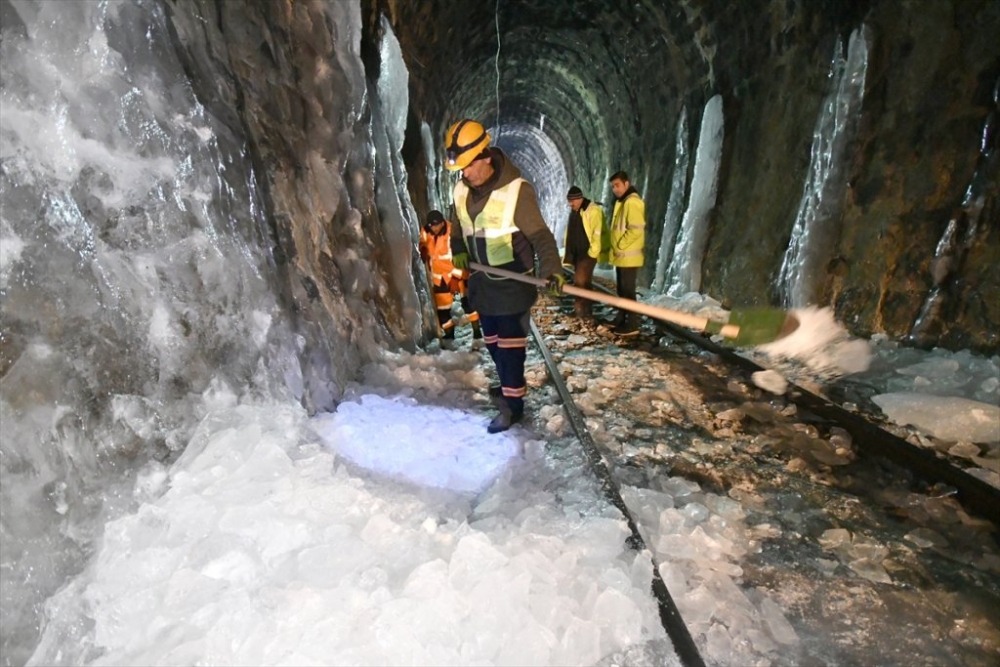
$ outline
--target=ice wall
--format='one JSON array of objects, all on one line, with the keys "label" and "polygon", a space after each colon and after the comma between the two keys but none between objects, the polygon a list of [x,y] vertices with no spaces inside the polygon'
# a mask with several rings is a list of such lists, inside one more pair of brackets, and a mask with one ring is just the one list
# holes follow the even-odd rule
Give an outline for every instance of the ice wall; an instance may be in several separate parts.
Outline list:
[{"label": "ice wall", "polygon": [[968,255],[981,231],[980,221],[986,204],[990,181],[996,182],[1000,154],[998,150],[997,127],[1000,122],[1000,77],[994,83],[992,94],[992,107],[983,124],[975,171],[965,193],[960,208],[954,212],[936,246],[931,264],[930,288],[910,333],[910,340],[921,345],[926,345],[947,326],[948,308],[953,300],[953,294],[965,288],[957,278],[963,269]]},{"label": "ice wall", "polygon": [[799,207],[779,274],[778,284],[784,306],[803,307],[816,303],[817,289],[826,276],[826,267],[839,234],[839,219],[847,186],[845,174],[846,148],[854,138],[863,100],[868,57],[867,29],[863,26],[851,33],[845,56],[839,39],[834,51],[829,77],[831,86],[824,100],[815,126],[808,170]]},{"label": "ice wall", "polygon": [[[135,471],[148,461],[168,461],[180,455],[201,418],[237,404],[300,404],[310,410],[333,407],[356,370],[381,347],[411,344],[422,318],[410,270],[415,250],[398,153],[405,107],[388,93],[370,97],[360,53],[361,9],[354,2],[245,5],[225,2],[16,2],[5,3],[0,50],[0,331],[0,453],[0,537],[2,541],[0,654],[4,664],[20,664],[37,637],[40,603],[83,563],[105,519],[131,507]],[[399,59],[386,39],[386,90],[400,84]],[[375,169],[376,143],[381,154],[388,158]]]},{"label": "ice wall", "polygon": [[[409,340],[416,340],[420,337],[423,318],[413,276],[415,272],[424,270],[414,249],[418,246],[421,221],[416,214],[407,189],[407,174],[401,153],[404,140],[409,101],[408,73],[402,57],[399,44],[387,20],[383,16],[379,76],[376,86],[377,98],[372,105],[376,121],[373,127],[376,173],[375,197],[382,229],[382,252],[389,257],[398,258],[385,264],[389,279],[388,284],[398,289],[398,309],[392,316],[401,316],[402,331]],[[425,303],[430,303],[431,295],[425,292]],[[434,318],[433,310],[427,310],[426,317]]]},{"label": "ice wall", "polygon": [[666,287],[666,271],[673,257],[673,252],[677,237],[687,186],[687,175],[689,162],[687,112],[684,107],[677,124],[674,165],[669,198],[661,238],[653,283],[651,287],[653,293],[663,293]]}]

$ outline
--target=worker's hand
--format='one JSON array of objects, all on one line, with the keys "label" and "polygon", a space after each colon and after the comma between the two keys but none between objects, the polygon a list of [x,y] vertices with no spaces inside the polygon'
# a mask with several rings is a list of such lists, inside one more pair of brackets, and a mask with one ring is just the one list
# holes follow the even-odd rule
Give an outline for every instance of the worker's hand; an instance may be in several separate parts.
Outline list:
[{"label": "worker's hand", "polygon": [[567,281],[562,272],[551,274],[547,281],[547,289],[549,294],[554,297],[558,297],[562,294],[563,288]]},{"label": "worker's hand", "polygon": [[419,249],[421,260],[425,263],[429,262],[430,258],[428,250],[426,247],[421,246]]},{"label": "worker's hand", "polygon": [[455,253],[452,258],[452,263],[455,268],[462,270],[467,270],[469,267],[469,258],[468,253]]}]

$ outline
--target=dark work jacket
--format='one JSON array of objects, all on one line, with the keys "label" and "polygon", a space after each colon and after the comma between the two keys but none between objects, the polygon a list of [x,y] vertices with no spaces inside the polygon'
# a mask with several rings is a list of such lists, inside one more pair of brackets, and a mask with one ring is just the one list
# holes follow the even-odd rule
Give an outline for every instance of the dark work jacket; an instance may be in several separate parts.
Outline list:
[{"label": "dark work jacket", "polygon": [[[569,214],[566,233],[564,255],[566,264],[574,265],[579,260],[589,258],[589,253],[591,242],[583,225],[583,219],[580,211],[575,211],[571,210]],[[589,200],[584,200],[584,205],[589,204]]]},{"label": "dark work jacket", "polygon": [[[520,185],[513,221],[518,230],[511,239],[515,260],[501,268],[532,274],[537,255],[541,276],[546,277],[562,271],[560,259],[554,236],[542,217],[534,188],[528,181]],[[484,272],[472,271],[468,283],[468,296],[471,307],[481,315],[509,315],[527,312],[537,299],[537,287],[520,281],[488,275]],[[467,213],[474,221],[484,207],[494,189],[501,188],[522,176],[519,170],[499,148],[490,148],[494,175],[479,188],[470,188],[466,203]],[[452,225],[452,254],[468,252],[471,261],[489,265],[483,241],[475,248],[473,237],[463,237],[461,225]]]}]

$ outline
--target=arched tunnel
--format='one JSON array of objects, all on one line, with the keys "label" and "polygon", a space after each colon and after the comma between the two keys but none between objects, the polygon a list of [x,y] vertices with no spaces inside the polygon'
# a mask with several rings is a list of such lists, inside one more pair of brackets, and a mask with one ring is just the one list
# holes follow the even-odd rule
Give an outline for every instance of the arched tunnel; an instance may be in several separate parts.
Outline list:
[{"label": "arched tunnel", "polygon": [[[326,567],[349,550],[378,557],[430,544],[426,572],[436,568],[433,551],[469,526],[465,505],[448,516],[420,515],[391,549],[366,548],[366,538],[392,536],[382,499],[316,443],[315,419],[357,398],[358,386],[401,373],[417,376],[432,407],[476,392],[441,377],[480,378],[482,370],[423,353],[433,335],[433,307],[416,242],[426,212],[450,207],[456,175],[442,168],[444,130],[460,118],[478,118],[536,189],[547,224],[560,239],[571,184],[611,209],[610,175],[624,169],[646,203],[646,240],[638,284],[648,294],[699,290],[727,306],[827,306],[854,337],[887,339],[903,348],[973,351],[990,371],[1000,349],[1000,41],[1000,2],[993,0],[312,0],[136,0],[127,2],[0,0],[0,489],[2,538],[0,664],[140,660],[128,641],[156,628],[126,603],[175,601],[176,650],[162,662],[198,662],[215,653],[189,618],[227,591],[239,597],[271,556],[279,560],[289,588],[260,590],[260,606],[237,600],[225,624],[252,635],[230,662],[328,662],[264,643],[284,617],[249,617],[264,608],[317,613],[299,626],[323,647],[326,608],[301,598],[300,574],[327,592],[358,576],[324,582]],[[246,539],[239,531],[267,523],[279,497],[314,471],[287,505],[320,518],[291,524],[282,534]],[[143,568],[134,548],[150,558],[143,574],[178,576],[138,592],[115,568]],[[161,566],[161,537],[207,572]],[[366,570],[353,599],[367,601],[388,575]],[[259,465],[229,488],[212,476],[249,461]],[[617,543],[620,526],[609,518],[586,545]],[[97,563],[106,525],[122,550]],[[163,506],[182,493],[181,520],[171,527]],[[635,402],[671,409],[661,393],[643,392]],[[91,603],[108,610],[102,624],[85,616]],[[149,634],[147,648],[168,650],[161,635]],[[104,564],[111,575],[96,585],[92,568]],[[336,518],[333,541],[313,544]],[[103,655],[93,635],[123,652]],[[184,536],[205,524],[206,542]],[[246,502],[205,506],[229,495]],[[486,505],[517,505],[499,495]],[[485,554],[477,542],[463,558]],[[487,633],[471,629],[469,647]],[[642,624],[622,621],[626,636]],[[996,397],[995,378],[981,392]]]},{"label": "arched tunnel", "polygon": [[[711,213],[700,279],[702,289],[730,304],[774,304],[780,268],[808,180],[818,118],[826,105],[832,62],[847,52],[851,34],[860,30],[868,42],[863,101],[857,111],[856,128],[841,158],[845,168],[827,214],[838,220],[816,267],[809,302],[832,306],[857,334],[884,333],[922,345],[996,349],[996,231],[996,185],[995,146],[999,52],[986,27],[997,22],[997,7],[989,3],[941,3],[908,7],[876,2],[713,3],[709,2],[499,2],[370,2],[367,24],[374,40],[386,28],[396,33],[409,72],[411,97],[406,156],[414,201],[423,210],[424,174],[438,179],[437,164],[427,164],[420,125],[426,123],[436,143],[449,123],[464,116],[481,119],[536,184],[553,228],[565,223],[564,188],[574,183],[599,201],[612,202],[607,176],[625,169],[646,201],[648,225],[643,281],[651,284],[681,146],[694,155],[703,112],[710,97],[721,96],[724,132],[715,206]],[[968,247],[944,289],[950,297],[933,321],[918,321],[927,292],[934,288],[931,267],[945,228],[957,218],[969,226],[968,188],[976,178],[987,181]],[[682,144],[676,135],[683,114],[690,129]],[[687,159],[686,170],[693,173],[696,159]],[[447,201],[447,186],[434,192]]]}]

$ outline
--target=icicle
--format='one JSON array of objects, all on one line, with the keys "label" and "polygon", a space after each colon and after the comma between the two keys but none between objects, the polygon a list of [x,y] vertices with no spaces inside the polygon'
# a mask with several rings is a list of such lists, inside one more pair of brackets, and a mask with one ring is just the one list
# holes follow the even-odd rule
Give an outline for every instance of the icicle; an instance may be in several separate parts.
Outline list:
[{"label": "icicle", "polygon": [[[409,75],[404,62],[400,45],[388,20],[383,16],[379,77],[376,83],[377,98],[372,105],[373,123],[372,136],[375,147],[374,193],[381,225],[381,235],[390,257],[413,256],[417,245],[420,225],[419,214],[415,218],[407,184],[408,177],[402,156],[409,105],[408,89]],[[400,332],[400,339],[418,340],[422,328],[421,305],[416,289],[411,263],[406,262],[386,262],[384,269],[399,300],[400,315],[385,317],[391,324],[391,329]],[[379,120],[384,126],[384,131],[380,131]]]},{"label": "icicle", "polygon": [[816,288],[835,242],[838,229],[837,224],[846,184],[843,176],[846,148],[854,136],[863,98],[868,56],[867,29],[863,26],[851,34],[846,59],[842,56],[842,42],[836,45],[830,71],[831,84],[815,126],[810,162],[800,204],[778,279],[778,287],[785,307],[804,307],[813,301]]},{"label": "icicle", "polygon": [[707,102],[704,109],[688,205],[683,218],[674,256],[670,266],[667,295],[680,296],[687,292],[700,290],[702,259],[707,238],[710,215],[716,201],[718,174],[722,151],[724,133],[722,99],[721,95],[716,95]]},{"label": "icicle", "polygon": [[665,289],[665,272],[671,261],[679,227],[687,182],[687,173],[689,161],[687,117],[686,106],[681,112],[677,127],[675,153],[675,160],[668,206],[664,218],[664,223],[652,291],[657,294],[663,293]]},{"label": "icicle", "polygon": [[980,218],[985,202],[987,185],[995,176],[998,160],[996,125],[1000,107],[1000,78],[998,78],[994,91],[993,101],[994,106],[984,122],[976,167],[960,208],[952,217],[936,247],[931,266],[932,285],[910,332],[909,340],[919,346],[931,343],[943,320],[949,285],[961,267],[967,254],[978,234]]},{"label": "icicle", "polygon": [[439,143],[435,138],[428,124],[422,120],[421,125],[421,138],[428,167],[427,172],[427,196],[429,208],[434,210],[445,211],[443,201],[447,201],[449,197],[443,197],[441,193],[448,185],[441,183],[440,174],[442,169],[439,164],[440,160]]}]

